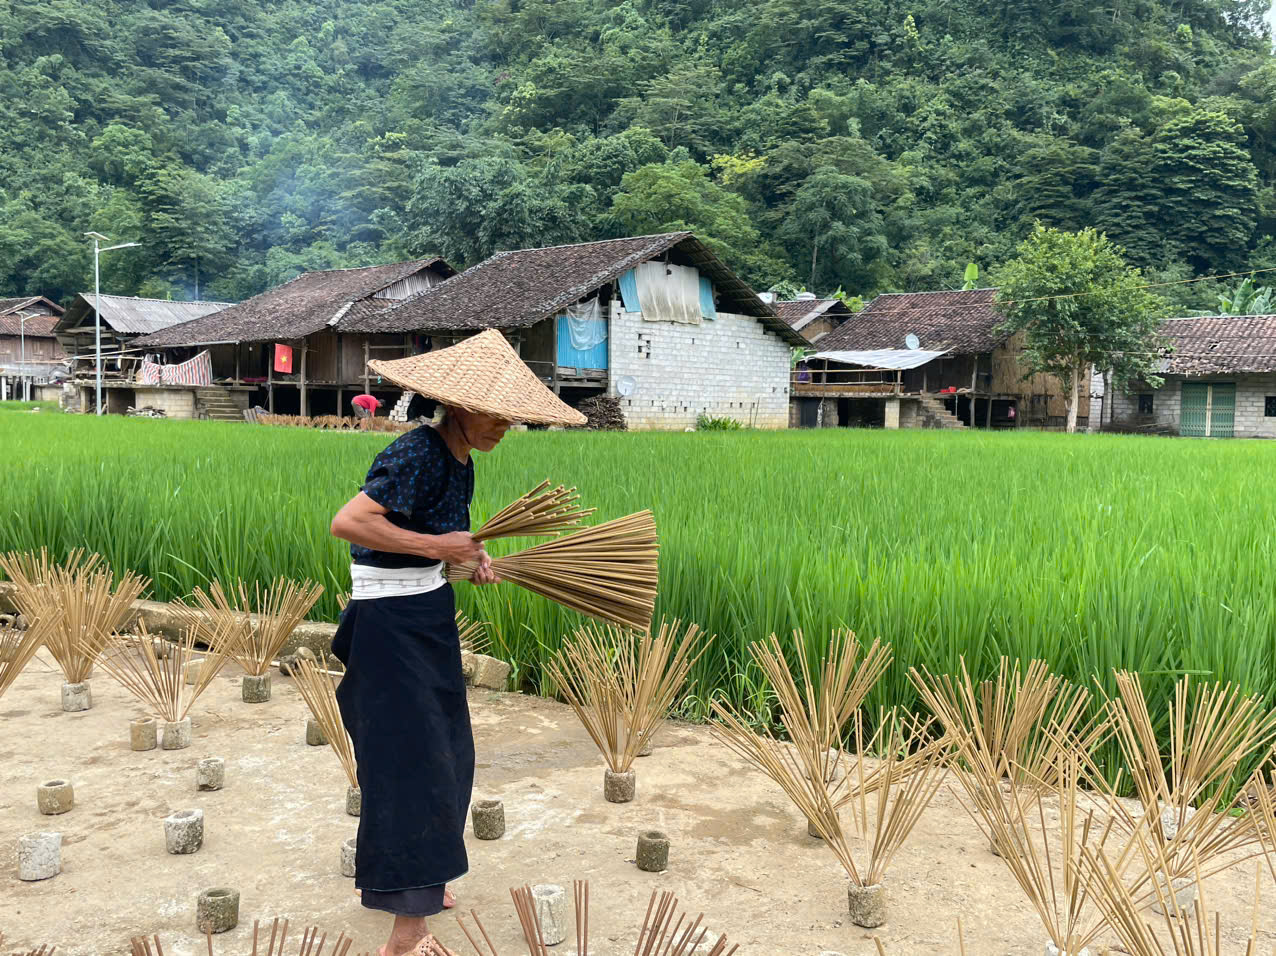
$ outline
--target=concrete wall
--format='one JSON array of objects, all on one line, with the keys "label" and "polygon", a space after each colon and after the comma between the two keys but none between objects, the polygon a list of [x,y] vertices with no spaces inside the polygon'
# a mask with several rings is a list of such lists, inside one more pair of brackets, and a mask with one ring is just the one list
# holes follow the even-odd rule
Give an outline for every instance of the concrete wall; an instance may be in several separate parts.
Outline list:
[{"label": "concrete wall", "polygon": [[[1158,389],[1133,389],[1129,392],[1114,391],[1112,397],[1112,424],[1137,427],[1155,426],[1178,433],[1180,421],[1182,377],[1167,377],[1163,386]],[[1244,438],[1276,438],[1276,417],[1265,417],[1265,400],[1267,396],[1276,396],[1276,373],[1265,373],[1190,379],[1195,382],[1232,383],[1236,384],[1236,398],[1234,436]],[[1138,394],[1150,392],[1153,396],[1153,415],[1141,415],[1138,411]]]},{"label": "concrete wall", "polygon": [[[758,428],[786,428],[789,420],[789,346],[754,317],[720,313],[717,320],[688,325],[644,321],[639,314],[614,310],[609,325],[610,393],[618,398],[631,430],[694,428],[698,414],[731,418]],[[616,382],[625,375],[637,382],[633,394],[624,398],[615,392]]]},{"label": "concrete wall", "polygon": [[149,406],[163,410],[170,419],[193,419],[195,415],[195,393],[193,389],[157,388],[148,388],[140,385],[135,387],[135,407]]}]

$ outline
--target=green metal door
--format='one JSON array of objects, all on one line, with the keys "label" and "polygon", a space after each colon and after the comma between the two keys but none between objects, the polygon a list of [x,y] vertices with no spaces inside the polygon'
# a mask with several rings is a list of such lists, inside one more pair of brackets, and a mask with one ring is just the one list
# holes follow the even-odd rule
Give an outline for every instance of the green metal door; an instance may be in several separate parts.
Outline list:
[{"label": "green metal door", "polygon": [[1209,437],[1230,438],[1234,436],[1235,400],[1235,383],[1221,383],[1211,385]]},{"label": "green metal door", "polygon": [[1208,408],[1209,386],[1202,383],[1182,382],[1181,394],[1180,435],[1187,437],[1206,437],[1208,429]]}]

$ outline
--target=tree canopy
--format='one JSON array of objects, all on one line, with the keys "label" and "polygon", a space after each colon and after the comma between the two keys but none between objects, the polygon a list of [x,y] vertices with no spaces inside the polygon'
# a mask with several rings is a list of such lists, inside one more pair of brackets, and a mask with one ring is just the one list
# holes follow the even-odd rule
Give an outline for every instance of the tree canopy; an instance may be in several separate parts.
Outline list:
[{"label": "tree canopy", "polygon": [[1074,234],[1037,224],[1030,236],[1019,245],[1017,257],[1003,267],[996,301],[1007,316],[1005,331],[1024,334],[1023,360],[1026,374],[1048,373],[1057,376],[1067,391],[1067,431],[1076,431],[1079,389],[1092,368],[1111,372],[1118,388],[1138,379],[1157,385],[1157,331],[1164,304],[1149,291],[1140,271],[1127,265],[1118,247],[1091,227]]},{"label": "tree canopy", "polygon": [[[143,244],[103,258],[104,287],[118,293],[241,299],[306,269],[354,266],[438,252],[462,268],[498,249],[692,227],[760,289],[784,280],[854,295],[956,287],[968,262],[979,262],[992,283],[1037,222],[1073,232],[1091,226],[1108,232],[1143,270],[1175,279],[1269,267],[1276,234],[1276,65],[1262,18],[1266,0],[1116,0],[1106,5],[968,0],[909,7],[882,0],[363,0],[182,0],[161,4],[137,0],[6,0],[0,17],[0,295],[43,294],[62,301],[87,286],[92,272],[85,230]],[[1170,312],[1213,303],[1214,290],[1167,286]]]}]

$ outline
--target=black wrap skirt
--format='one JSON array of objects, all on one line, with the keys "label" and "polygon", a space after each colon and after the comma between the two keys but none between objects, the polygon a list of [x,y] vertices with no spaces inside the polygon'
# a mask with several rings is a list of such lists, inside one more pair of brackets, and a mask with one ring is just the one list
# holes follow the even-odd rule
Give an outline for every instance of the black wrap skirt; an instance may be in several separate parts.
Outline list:
[{"label": "black wrap skirt", "polygon": [[[468,867],[463,830],[472,793],[475,754],[450,584],[424,594],[351,601],[343,615],[332,645],[334,654],[347,668],[336,692],[341,714],[354,746],[362,803],[356,850],[356,883],[369,907],[415,916],[433,915],[442,905],[442,885],[465,874]],[[433,912],[414,912],[424,898]]]}]

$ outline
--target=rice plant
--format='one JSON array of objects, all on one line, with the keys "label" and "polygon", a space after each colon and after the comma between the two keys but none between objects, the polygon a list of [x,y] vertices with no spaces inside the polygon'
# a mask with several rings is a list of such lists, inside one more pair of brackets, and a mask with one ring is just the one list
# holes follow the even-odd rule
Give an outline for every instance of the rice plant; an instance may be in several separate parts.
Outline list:
[{"label": "rice plant", "polygon": [[[1276,462],[1276,444],[1257,442],[1202,442],[1110,435],[1073,440],[1056,434],[995,432],[954,436],[936,431],[827,431],[676,433],[512,432],[493,454],[478,456],[474,527],[547,477],[576,491],[602,517],[652,509],[662,534],[656,616],[696,621],[718,638],[690,671],[696,690],[678,703],[678,716],[704,720],[713,696],[728,701],[751,720],[775,725],[776,709],[763,673],[747,651],[752,642],[802,627],[815,649],[840,627],[891,642],[896,662],[866,699],[867,714],[886,708],[922,709],[908,669],[956,675],[964,658],[972,683],[997,678],[1001,658],[1046,661],[1059,678],[1115,696],[1114,668],[1140,673],[1159,741],[1168,748],[1168,707],[1177,677],[1232,681],[1246,694],[1276,691],[1276,602],[1269,499],[1261,493]],[[0,550],[48,550],[59,561],[76,547],[99,553],[110,566],[149,577],[157,600],[183,599],[217,579],[266,586],[282,575],[325,585],[313,616],[335,621],[338,592],[349,591],[349,547],[328,534],[331,517],[359,489],[372,459],[395,435],[107,417],[10,415],[4,426],[9,458]],[[493,655],[514,663],[516,687],[552,691],[544,666],[584,619],[518,587],[457,587],[457,603],[473,619],[485,621]],[[1095,752],[1096,763],[1111,782],[1124,764],[1118,743],[1108,738]],[[536,539],[493,541],[493,555],[513,553]],[[1098,699],[1087,702],[1086,720],[1103,711]]]}]

